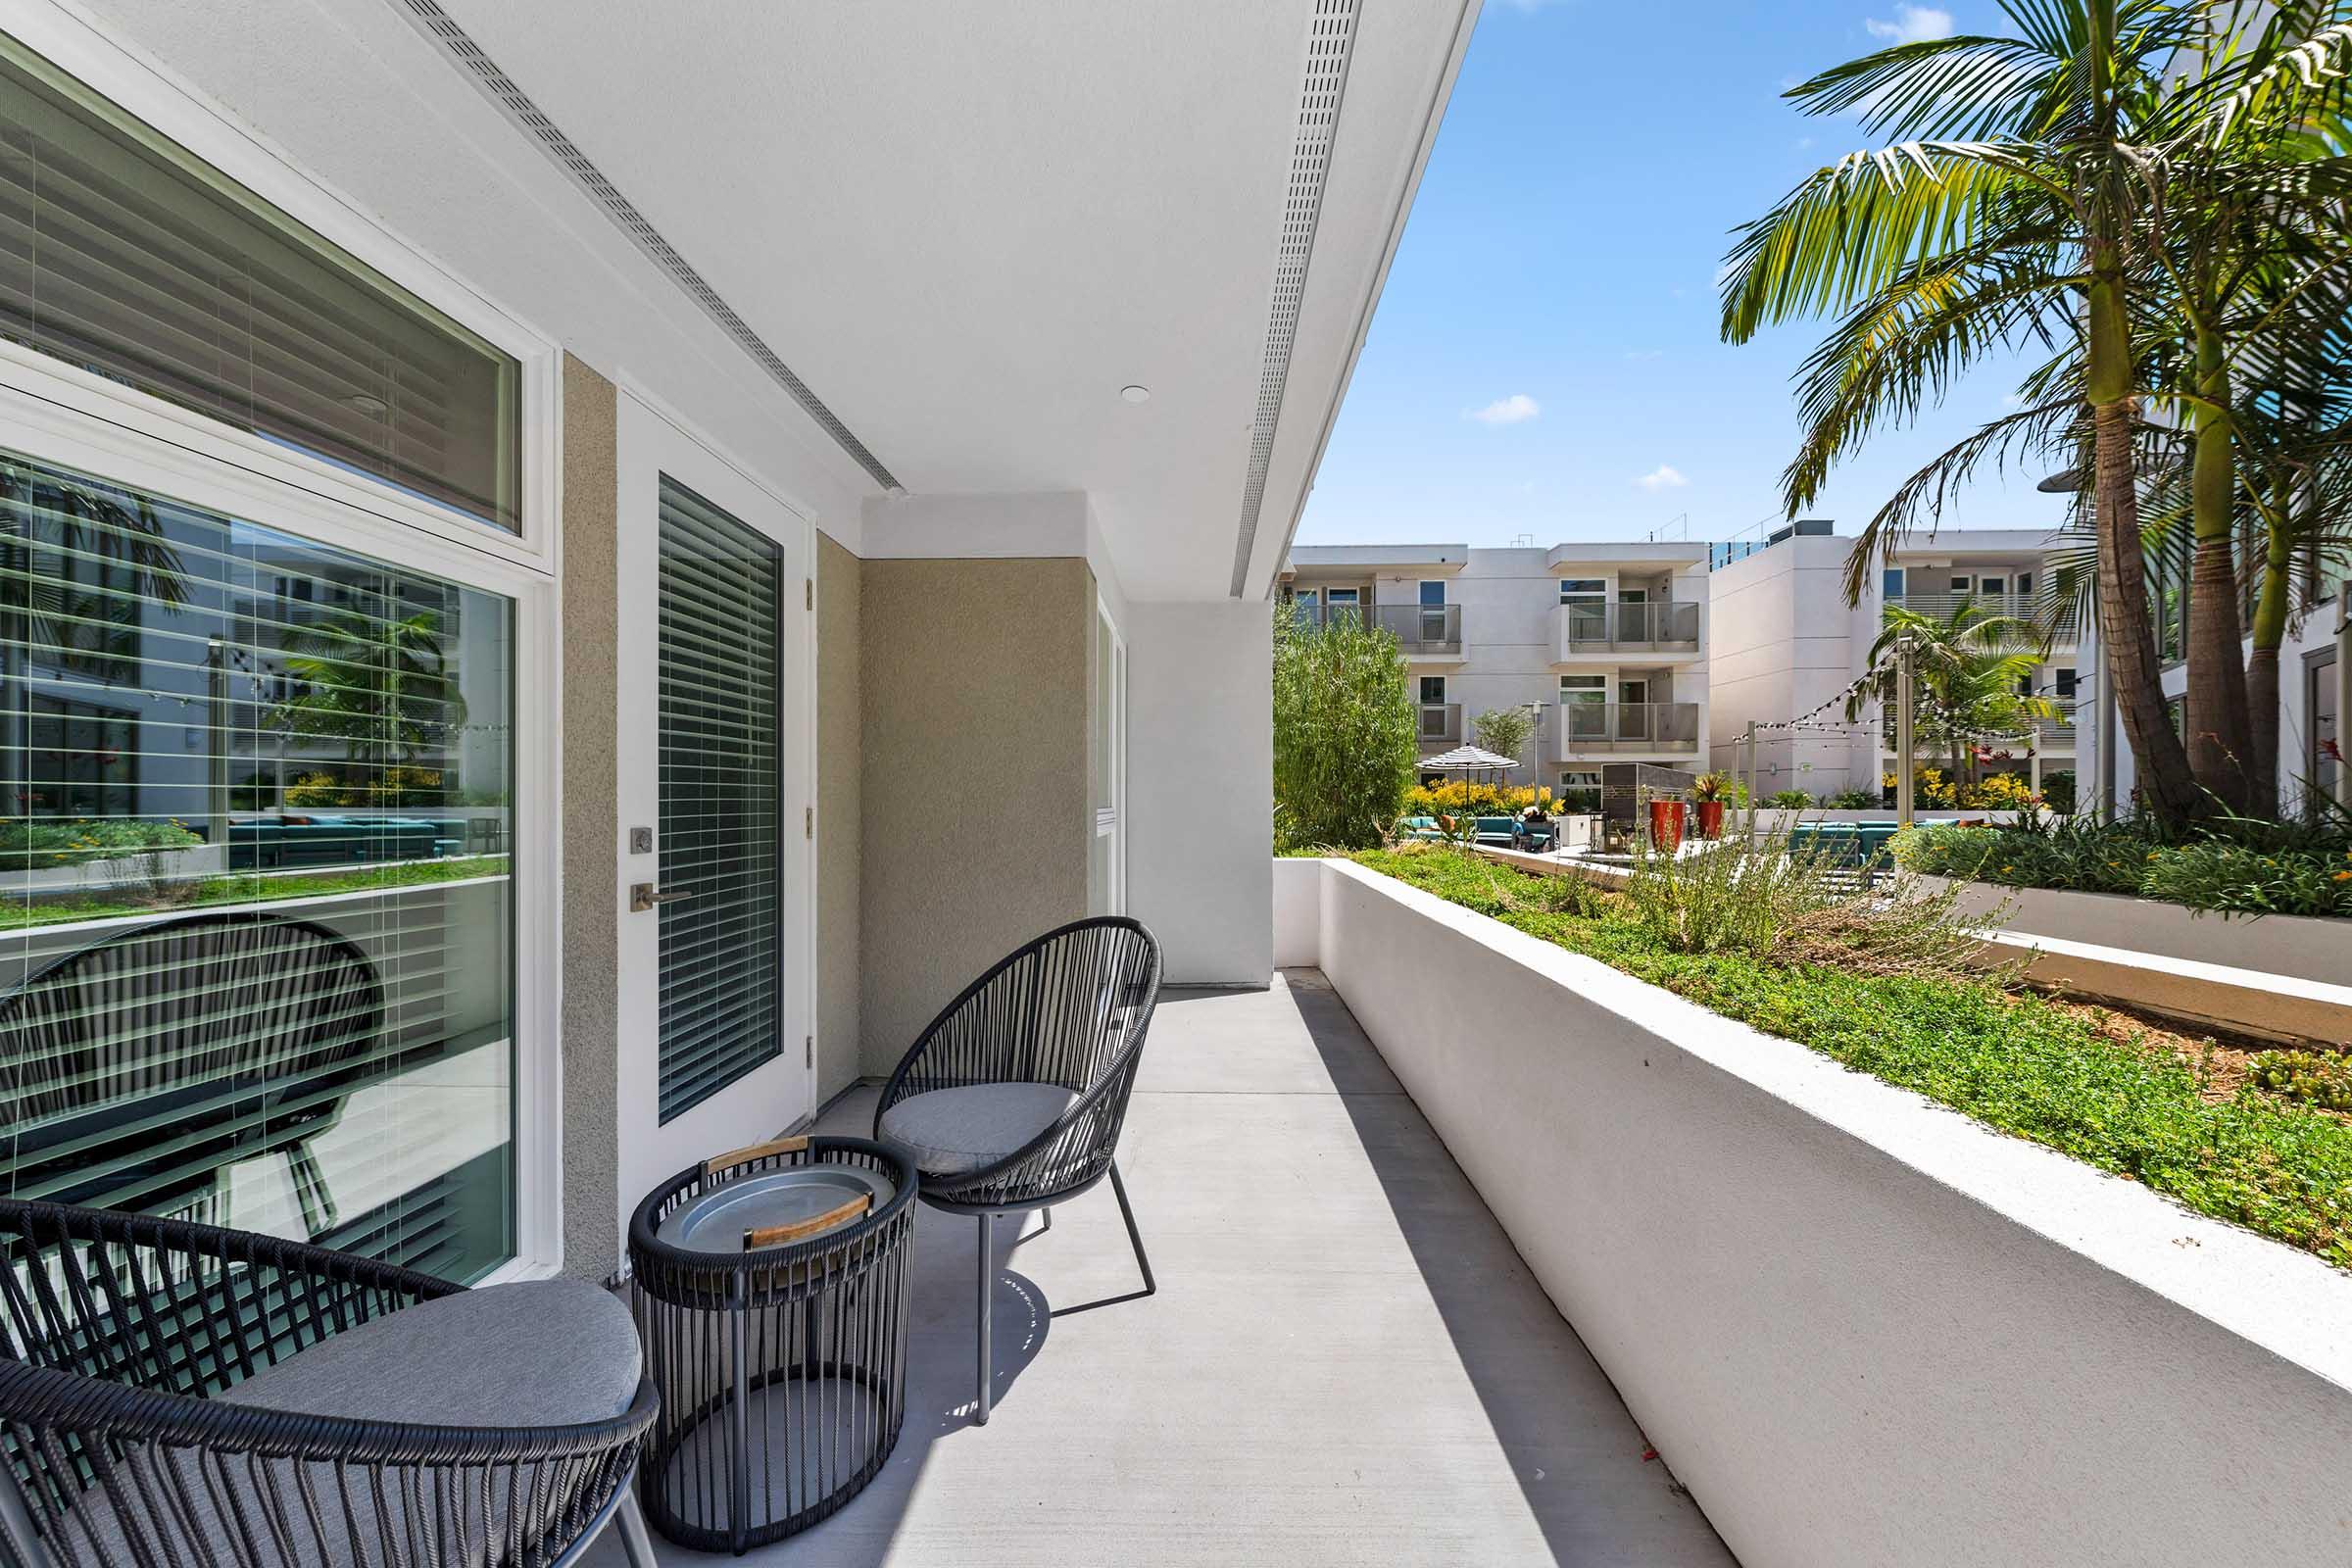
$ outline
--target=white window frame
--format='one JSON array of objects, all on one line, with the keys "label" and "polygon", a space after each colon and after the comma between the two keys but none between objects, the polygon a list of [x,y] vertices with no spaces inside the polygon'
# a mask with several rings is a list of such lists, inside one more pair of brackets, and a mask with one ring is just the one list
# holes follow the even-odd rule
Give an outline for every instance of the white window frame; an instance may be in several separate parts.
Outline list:
[{"label": "white window frame", "polygon": [[553,1276],[562,1266],[561,932],[560,497],[561,345],[481,295],[368,218],[361,208],[307,173],[274,146],[184,86],[164,68],[52,0],[33,0],[10,13],[7,29],[21,43],[163,135],[518,361],[520,530],[517,534],[20,345],[0,341],[0,444],[45,461],[512,599],[514,609],[513,738],[515,865],[545,869],[514,880],[514,1255],[479,1284]]},{"label": "white window frame", "polygon": [[516,360],[518,366],[520,533],[369,479],[350,468],[298,451],[17,344],[0,341],[0,381],[100,419],[132,416],[141,430],[338,501],[346,506],[503,560],[555,572],[560,519],[561,347],[553,338],[485,297],[368,218],[360,207],[307,173],[273,145],[184,87],[163,68],[50,0],[34,0],[7,20],[14,38],[148,126]]},{"label": "white window frame", "polygon": [[[1420,675],[1416,689],[1419,706],[1444,706],[1447,700],[1446,693],[1446,677],[1442,675]],[[1433,680],[1438,684],[1439,696],[1433,700],[1426,695],[1428,686]]]},{"label": "white window frame", "polygon": [[[175,440],[177,421],[157,422],[149,400],[124,391],[111,417],[30,393],[0,373],[0,442],[41,461],[509,598],[514,606],[513,736],[515,866],[526,869],[514,878],[514,1255],[484,1279],[485,1284],[552,1275],[561,1265],[560,880],[560,657],[557,585],[553,576],[393,520],[269,473],[222,461],[216,452]],[[388,494],[384,506],[412,504]]]}]

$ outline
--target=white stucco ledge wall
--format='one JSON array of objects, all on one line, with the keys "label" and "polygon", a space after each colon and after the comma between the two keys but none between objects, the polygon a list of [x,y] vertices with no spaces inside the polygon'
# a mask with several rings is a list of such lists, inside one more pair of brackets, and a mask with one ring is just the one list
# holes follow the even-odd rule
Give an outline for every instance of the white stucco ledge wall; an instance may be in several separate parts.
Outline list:
[{"label": "white stucco ledge wall", "polygon": [[[2124,895],[2060,889],[2017,889],[1985,883],[1967,882],[1956,906],[1965,914],[1982,913],[2005,903],[2011,911],[2002,928],[2009,936],[2037,936],[2132,950],[2164,957],[2299,979],[2336,987],[2352,984],[2352,919],[2275,914],[2241,915],[2195,911],[2180,905]],[[1921,876],[1922,884],[1937,890],[1951,885],[1946,877]]]},{"label": "white stucco ledge wall", "polygon": [[[2309,1255],[2195,1215],[2142,1188],[1964,1117],[1584,958],[1347,862],[1318,861],[1320,885],[1312,946],[1323,968],[1672,1467],[1747,1568],[2352,1562],[2352,1280]],[[1310,946],[1302,928],[1276,933],[1286,956]]]}]

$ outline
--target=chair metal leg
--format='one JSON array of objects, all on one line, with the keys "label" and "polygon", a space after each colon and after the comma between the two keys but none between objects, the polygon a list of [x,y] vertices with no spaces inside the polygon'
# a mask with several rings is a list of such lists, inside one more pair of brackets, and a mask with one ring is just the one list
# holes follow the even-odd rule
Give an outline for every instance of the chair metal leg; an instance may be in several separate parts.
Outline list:
[{"label": "chair metal leg", "polygon": [[1109,1167],[1109,1176],[1144,1281],[1144,1296],[1155,1294],[1156,1287],[1152,1271],[1149,1262],[1126,1190],[1114,1158]]},{"label": "chair metal leg", "polygon": [[983,1213],[977,1217],[978,1286],[977,1314],[978,1325],[976,1424],[984,1425],[989,1421],[991,1398],[992,1303],[994,1279],[993,1256],[993,1214]]},{"label": "chair metal leg", "polygon": [[630,1568],[658,1568],[654,1546],[637,1498],[632,1490],[623,1499],[615,1514],[614,1521]]}]

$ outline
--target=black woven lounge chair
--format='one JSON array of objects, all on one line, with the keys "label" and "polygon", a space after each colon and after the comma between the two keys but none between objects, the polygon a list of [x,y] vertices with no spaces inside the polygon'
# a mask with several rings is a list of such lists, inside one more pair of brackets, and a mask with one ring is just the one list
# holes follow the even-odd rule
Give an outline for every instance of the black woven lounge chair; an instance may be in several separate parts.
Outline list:
[{"label": "black woven lounge chair", "polygon": [[641,1440],[657,1413],[626,1308],[607,1293],[577,1282],[546,1281],[472,1292],[423,1274],[313,1246],[154,1217],[0,1200],[0,1561],[50,1568],[565,1568],[615,1518],[634,1568],[655,1564],[630,1485]]},{"label": "black woven lounge chair", "polygon": [[995,1271],[992,1225],[997,1215],[1054,1205],[1109,1177],[1144,1281],[1144,1296],[1156,1289],[1114,1154],[1161,979],[1158,943],[1141,923],[1127,917],[1097,917],[1070,923],[1034,940],[996,964],[948,1004],[896,1068],[877,1104],[875,1136],[909,1150],[921,1172],[921,1200],[942,1211],[978,1216],[978,1423],[987,1422],[991,1405],[990,1316]]},{"label": "black woven lounge chair", "polygon": [[127,930],[54,959],[0,1001],[0,1067],[10,1092],[0,1098],[0,1138],[10,1151],[17,1190],[60,1201],[134,1208],[188,1219],[218,1219],[220,1173],[239,1160],[283,1153],[311,1240],[321,1238],[340,1218],[311,1144],[339,1117],[343,1091],[368,1072],[382,1032],[383,994],[374,966],[350,939],[323,925],[258,909],[188,915]]}]

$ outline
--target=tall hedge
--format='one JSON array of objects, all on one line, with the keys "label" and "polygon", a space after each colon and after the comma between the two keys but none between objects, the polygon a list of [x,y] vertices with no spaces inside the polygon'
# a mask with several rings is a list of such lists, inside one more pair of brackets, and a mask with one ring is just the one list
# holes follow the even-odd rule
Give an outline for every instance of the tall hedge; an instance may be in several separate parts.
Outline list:
[{"label": "tall hedge", "polygon": [[1273,643],[1274,827],[1277,849],[1328,847],[1353,849],[1374,847],[1398,814],[1418,759],[1416,715],[1396,639],[1387,631],[1345,615],[1317,628],[1278,609]]}]

